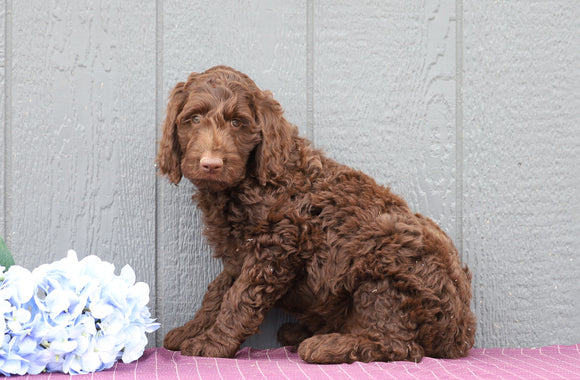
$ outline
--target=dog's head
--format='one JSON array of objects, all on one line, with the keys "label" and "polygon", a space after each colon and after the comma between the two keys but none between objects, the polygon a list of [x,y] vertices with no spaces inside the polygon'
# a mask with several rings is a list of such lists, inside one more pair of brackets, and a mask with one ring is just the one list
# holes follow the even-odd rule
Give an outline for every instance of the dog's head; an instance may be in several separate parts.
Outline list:
[{"label": "dog's head", "polygon": [[262,185],[275,180],[282,172],[285,164],[289,158],[292,147],[292,136],[296,134],[296,129],[284,120],[282,108],[269,91],[261,91],[247,75],[225,66],[218,66],[201,73],[192,73],[186,82],[179,82],[172,91],[170,95],[157,158],[157,162],[160,172],[168,177],[172,183],[177,184],[184,175],[200,190],[217,191],[225,190],[239,183],[250,171]]}]

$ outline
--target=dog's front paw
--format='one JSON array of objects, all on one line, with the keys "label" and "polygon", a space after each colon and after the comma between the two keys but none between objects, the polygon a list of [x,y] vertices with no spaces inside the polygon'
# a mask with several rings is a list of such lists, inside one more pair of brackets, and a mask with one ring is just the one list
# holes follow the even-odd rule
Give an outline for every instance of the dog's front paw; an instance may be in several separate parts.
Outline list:
[{"label": "dog's front paw", "polygon": [[182,343],[186,340],[191,338],[191,334],[188,334],[188,330],[185,326],[181,326],[183,327],[176,328],[169,331],[164,338],[163,345],[166,349],[175,351],[179,350]]},{"label": "dog's front paw", "polygon": [[180,347],[182,355],[189,356],[217,357],[226,358],[233,358],[239,347],[239,343],[232,342],[224,337],[214,337],[213,339],[205,334],[201,336],[183,341]]},{"label": "dog's front paw", "polygon": [[163,344],[166,349],[176,351],[180,350],[181,344],[185,341],[196,337],[200,335],[206,331],[207,327],[204,328],[204,325],[197,320],[193,320],[188,322],[183,326],[170,330],[165,337]]}]

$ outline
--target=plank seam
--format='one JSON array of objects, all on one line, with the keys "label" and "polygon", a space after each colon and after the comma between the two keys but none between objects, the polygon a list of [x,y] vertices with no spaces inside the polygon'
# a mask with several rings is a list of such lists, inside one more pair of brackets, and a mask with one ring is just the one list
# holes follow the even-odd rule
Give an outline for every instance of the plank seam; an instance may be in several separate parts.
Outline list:
[{"label": "plank seam", "polygon": [[314,0],[308,0],[307,3],[307,66],[306,70],[307,72],[307,129],[308,138],[312,141],[313,146],[315,144],[314,125]]},{"label": "plank seam", "polygon": [[8,235],[9,227],[9,220],[11,213],[11,201],[8,187],[12,180],[12,152],[11,148],[12,144],[11,124],[12,86],[12,0],[5,1],[5,31],[4,38],[5,40],[4,65],[4,142],[3,153],[4,157],[3,162],[3,179],[4,183],[3,196],[3,216],[2,235],[8,247],[11,248],[11,236]]},{"label": "plank seam", "polygon": [[460,255],[463,259],[464,254],[463,235],[463,160],[464,159],[463,152],[463,0],[456,0],[456,245]]},{"label": "plank seam", "polygon": [[[163,0],[156,0],[156,28],[155,35],[156,42],[155,52],[156,56],[155,85],[155,105],[155,132],[156,140],[153,148],[156,157],[158,146],[157,142],[160,138],[160,126],[162,122],[162,113],[164,97],[163,92],[163,30],[164,26],[163,13]],[[160,212],[161,206],[161,188],[160,179],[155,169],[155,225],[154,246],[155,258],[154,263],[155,267],[154,272],[155,276],[154,280],[155,286],[155,315],[161,315],[161,311],[160,302],[161,298],[160,293],[161,286],[160,273],[160,244],[161,224],[162,224]],[[162,336],[158,330],[155,334],[156,347],[159,347],[162,342]]]}]

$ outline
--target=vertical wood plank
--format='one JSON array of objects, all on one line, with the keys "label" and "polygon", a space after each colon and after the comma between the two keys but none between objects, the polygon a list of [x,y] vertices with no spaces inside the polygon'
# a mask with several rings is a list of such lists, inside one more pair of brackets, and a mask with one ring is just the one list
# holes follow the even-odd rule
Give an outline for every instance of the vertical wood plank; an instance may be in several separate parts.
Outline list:
[{"label": "vertical wood plank", "polygon": [[331,156],[374,177],[379,183],[392,186],[393,191],[404,196],[414,210],[423,213],[438,222],[452,237],[456,238],[455,125],[456,77],[455,66],[455,8],[452,2],[427,1],[423,2],[381,1],[349,2],[319,1],[315,9],[315,34],[314,133],[316,144],[326,149]]},{"label": "vertical wood plank", "polygon": [[577,94],[580,83],[580,10],[576,1],[522,1],[464,2],[464,81],[465,191],[464,196],[465,254],[474,270],[475,309],[479,318],[477,341],[481,347],[509,347],[571,344],[580,340],[580,303],[576,300],[580,290],[580,261],[577,254],[580,241],[580,135],[577,130],[580,117],[580,99]]},{"label": "vertical wood plank", "polygon": [[[306,9],[304,1],[245,1],[233,2],[215,1],[210,3],[166,1],[163,5],[163,85],[166,95],[177,82],[185,80],[191,71],[199,72],[220,64],[228,65],[249,75],[261,89],[270,89],[286,110],[286,117],[301,128],[302,134],[306,133]],[[208,283],[221,271],[221,263],[214,259],[201,234],[202,228],[200,217],[190,198],[193,191],[192,185],[185,180],[177,187],[169,186],[165,180],[160,178],[159,211],[159,229],[158,254],[160,259],[159,276],[159,311],[163,318],[161,337],[170,329],[181,325],[193,317],[200,305]],[[271,313],[261,329],[267,332],[262,336],[251,337],[246,344],[255,347],[276,347],[275,334],[277,326],[288,317],[279,313]]]},{"label": "vertical wood plank", "polygon": [[6,241],[6,183],[5,185],[7,163],[6,152],[7,154],[6,146],[7,135],[8,133],[7,126],[5,122],[6,120],[6,93],[5,89],[6,81],[5,77],[6,63],[6,36],[5,32],[6,26],[6,3],[0,7],[0,158],[0,236]]},{"label": "vertical wood plank", "polygon": [[[116,264],[118,272],[127,263],[136,270],[137,279],[151,285],[152,300],[155,299],[155,172],[153,164],[155,155],[155,5],[148,2],[100,1],[55,1],[13,2],[13,66],[11,150],[13,154],[11,179],[5,190],[11,195],[10,236],[16,261],[29,268],[64,257],[69,247],[77,250],[80,258],[93,253]],[[153,301],[149,305],[154,311],[155,305]]]}]

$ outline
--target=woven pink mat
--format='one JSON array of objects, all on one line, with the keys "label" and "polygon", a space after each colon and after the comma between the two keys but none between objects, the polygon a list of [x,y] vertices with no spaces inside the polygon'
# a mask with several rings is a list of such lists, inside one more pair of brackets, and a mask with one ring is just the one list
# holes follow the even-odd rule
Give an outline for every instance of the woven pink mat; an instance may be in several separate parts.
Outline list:
[{"label": "woven pink mat", "polygon": [[580,379],[580,344],[568,346],[561,345],[530,349],[472,349],[470,355],[466,358],[451,360],[424,358],[421,362],[359,363],[335,365],[313,365],[303,362],[296,353],[292,353],[287,347],[265,350],[246,348],[239,351],[234,359],[191,357],[182,356],[178,353],[159,348],[146,350],[142,358],[130,364],[118,363],[109,370],[86,375],[42,374],[34,376],[14,376],[13,379],[50,380],[70,379],[74,380],[95,379],[135,380],[208,379],[313,379],[483,379]]}]

